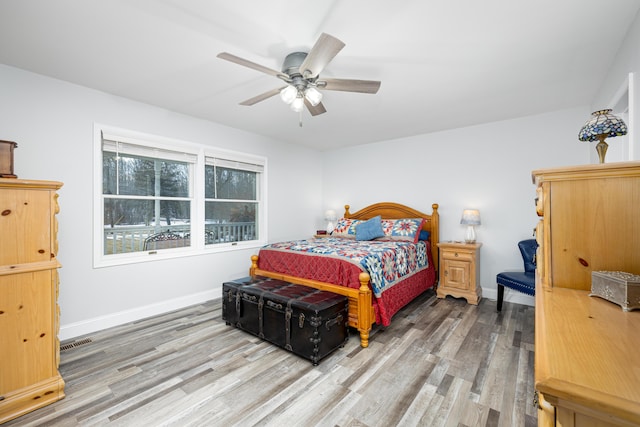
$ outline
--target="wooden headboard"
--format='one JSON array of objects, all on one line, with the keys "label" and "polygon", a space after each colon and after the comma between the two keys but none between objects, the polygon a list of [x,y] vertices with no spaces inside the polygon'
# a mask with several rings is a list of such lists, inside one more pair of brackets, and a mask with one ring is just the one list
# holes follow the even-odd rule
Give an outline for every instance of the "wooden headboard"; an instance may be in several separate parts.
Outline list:
[{"label": "wooden headboard", "polygon": [[438,209],[439,205],[436,203],[432,204],[432,214],[430,215],[401,204],[390,202],[382,202],[368,206],[352,214],[349,210],[351,205],[345,205],[344,217],[354,219],[369,219],[379,215],[384,219],[421,218],[426,218],[422,229],[430,232],[430,242],[433,261],[437,272],[439,265],[438,249],[439,235],[439,218]]}]

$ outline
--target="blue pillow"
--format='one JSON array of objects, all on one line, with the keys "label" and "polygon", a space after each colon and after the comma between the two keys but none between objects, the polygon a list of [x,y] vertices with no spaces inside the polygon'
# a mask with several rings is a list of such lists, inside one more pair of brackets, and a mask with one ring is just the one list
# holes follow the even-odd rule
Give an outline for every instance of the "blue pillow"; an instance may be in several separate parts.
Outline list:
[{"label": "blue pillow", "polygon": [[379,237],[383,237],[385,235],[381,224],[381,216],[376,216],[366,221],[362,222],[355,227],[356,236],[356,240],[363,241],[368,240],[372,240]]},{"label": "blue pillow", "polygon": [[419,240],[429,241],[430,237],[430,233],[429,231],[421,230],[419,236]]}]

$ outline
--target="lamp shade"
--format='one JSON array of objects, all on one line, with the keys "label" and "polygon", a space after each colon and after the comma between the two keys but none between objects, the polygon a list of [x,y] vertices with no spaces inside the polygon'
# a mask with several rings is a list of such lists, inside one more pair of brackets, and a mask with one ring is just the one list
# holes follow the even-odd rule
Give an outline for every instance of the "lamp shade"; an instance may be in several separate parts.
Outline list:
[{"label": "lamp shade", "polygon": [[300,112],[303,110],[304,106],[304,100],[302,96],[298,96],[291,102],[290,107],[291,109],[296,112]]},{"label": "lamp shade", "polygon": [[464,209],[460,223],[460,224],[469,225],[480,225],[481,223],[480,215],[479,210],[475,209]]},{"label": "lamp shade", "polygon": [[314,107],[318,105],[321,101],[323,96],[322,93],[315,88],[314,87],[310,87],[306,89],[305,93],[305,97],[309,102]]},{"label": "lamp shade", "polygon": [[337,216],[335,211],[333,210],[327,210],[325,213],[325,220],[328,221],[333,221],[337,220]]},{"label": "lamp shade", "polygon": [[623,120],[611,113],[611,108],[592,112],[592,117],[587,121],[580,131],[578,137],[580,141],[595,141],[600,140],[600,135],[605,135],[605,138],[608,137],[622,136],[627,134],[627,127]]},{"label": "lamp shade", "polygon": [[288,85],[280,91],[280,95],[283,102],[287,104],[291,104],[296,98],[298,92],[297,89],[292,86]]}]

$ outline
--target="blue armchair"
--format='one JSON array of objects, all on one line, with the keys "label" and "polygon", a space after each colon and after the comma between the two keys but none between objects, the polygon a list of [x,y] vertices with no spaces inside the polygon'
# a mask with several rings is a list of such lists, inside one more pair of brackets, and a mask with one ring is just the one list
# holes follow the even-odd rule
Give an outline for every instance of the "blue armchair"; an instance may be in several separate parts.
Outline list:
[{"label": "blue armchair", "polygon": [[498,293],[497,304],[497,310],[501,312],[505,287],[533,296],[535,295],[535,279],[536,257],[536,252],[538,245],[535,239],[528,239],[519,242],[518,246],[524,262],[524,272],[502,272],[497,275],[497,289]]}]

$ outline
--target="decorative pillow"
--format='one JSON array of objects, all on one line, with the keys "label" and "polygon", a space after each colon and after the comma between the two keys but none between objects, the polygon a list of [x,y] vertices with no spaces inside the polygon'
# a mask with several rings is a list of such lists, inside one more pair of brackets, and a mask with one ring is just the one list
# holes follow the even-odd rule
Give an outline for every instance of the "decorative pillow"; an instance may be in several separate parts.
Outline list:
[{"label": "decorative pillow", "polygon": [[385,235],[382,228],[381,221],[381,216],[377,216],[370,219],[360,223],[355,226],[356,240],[361,241],[373,240],[380,237],[384,237]]},{"label": "decorative pillow", "polygon": [[382,227],[385,235],[384,240],[390,240],[409,241],[415,243],[419,242],[420,232],[424,223],[424,218],[405,218],[403,219],[386,219],[382,220]]},{"label": "decorative pillow", "polygon": [[363,221],[361,220],[345,218],[340,218],[337,223],[331,236],[344,237],[354,237],[356,234],[355,227]]},{"label": "decorative pillow", "polygon": [[430,239],[430,233],[429,231],[421,230],[419,234],[419,239],[417,240],[425,241],[429,241]]}]

